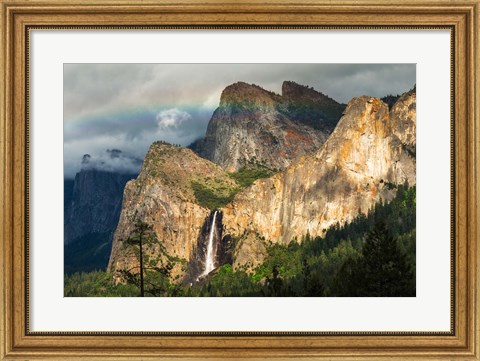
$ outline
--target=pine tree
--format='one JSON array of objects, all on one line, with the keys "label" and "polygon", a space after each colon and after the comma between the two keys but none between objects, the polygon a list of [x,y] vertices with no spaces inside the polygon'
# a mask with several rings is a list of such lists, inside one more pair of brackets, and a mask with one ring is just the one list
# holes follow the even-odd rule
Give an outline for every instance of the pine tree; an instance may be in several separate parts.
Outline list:
[{"label": "pine tree", "polygon": [[134,230],[125,241],[126,244],[133,245],[138,245],[139,251],[139,258],[140,290],[140,297],[144,297],[145,292],[144,281],[144,273],[143,250],[143,246],[145,242],[147,237],[152,233],[152,227],[143,221],[137,220],[135,223]]},{"label": "pine tree", "polygon": [[375,227],[367,235],[360,257],[356,258],[349,258],[342,266],[335,278],[331,292],[331,296],[366,297],[402,297],[415,296],[415,280],[414,275],[409,267],[405,254],[400,249],[395,238],[391,235],[384,222],[381,221],[376,223]]},{"label": "pine tree", "polygon": [[406,257],[399,249],[395,238],[391,236],[384,222],[380,221],[376,225],[372,231],[368,233],[365,243],[362,250],[362,256],[359,265],[359,271],[362,276],[360,281],[361,293],[362,296],[385,296],[396,297],[415,296],[415,281],[412,273],[407,264]]},{"label": "pine tree", "polygon": [[322,283],[320,279],[320,275],[312,271],[310,266],[308,263],[307,259],[303,259],[302,264],[303,289],[303,294],[300,296],[313,297],[320,297],[324,296],[324,288]]},{"label": "pine tree", "polygon": [[[162,260],[160,266],[149,266],[144,256],[144,247],[158,242],[158,240],[152,226],[138,219],[134,219],[134,227],[132,231],[124,242],[125,244],[138,247],[136,251],[138,258],[139,265],[128,270],[121,270],[123,278],[129,283],[137,285],[140,291],[140,297],[144,297],[146,292],[153,296],[159,296],[163,294],[169,283],[168,279],[175,264],[178,260],[168,256],[162,246],[163,245],[159,245],[162,254],[168,258],[165,264]],[[133,270],[139,269],[138,273]]]},{"label": "pine tree", "polygon": [[280,273],[277,265],[275,265],[274,267],[273,265],[272,273],[271,277],[267,277],[265,286],[264,291],[264,295],[267,296],[271,296],[276,297],[283,296],[283,281],[281,277],[280,278]]}]

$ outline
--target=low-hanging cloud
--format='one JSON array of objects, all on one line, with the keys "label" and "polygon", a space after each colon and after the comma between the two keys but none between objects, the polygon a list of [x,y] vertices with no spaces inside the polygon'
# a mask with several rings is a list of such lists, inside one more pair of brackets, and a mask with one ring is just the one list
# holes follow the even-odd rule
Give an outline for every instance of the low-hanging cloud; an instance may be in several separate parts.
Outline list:
[{"label": "low-hanging cloud", "polygon": [[161,111],[156,115],[156,119],[158,124],[158,128],[161,130],[173,129],[177,129],[187,121],[192,119],[190,114],[184,111],[182,111],[176,108]]},{"label": "low-hanging cloud", "polygon": [[[64,178],[73,179],[78,171],[82,168],[81,164],[83,155],[90,154],[94,164],[98,164],[97,160],[104,163],[104,167],[108,167],[109,171],[124,172],[125,168],[128,170],[137,168],[136,164],[131,164],[127,158],[123,157],[115,161],[105,160],[106,154],[105,149],[120,149],[123,155],[142,161],[152,143],[160,140],[175,144],[186,146],[204,135],[209,120],[214,110],[211,108],[202,107],[198,108],[179,109],[171,108],[155,112],[140,112],[130,115],[127,120],[117,116],[100,117],[93,117],[88,120],[65,124],[64,131]],[[122,165],[125,160],[126,166]]]},{"label": "low-hanging cloud", "polygon": [[91,170],[93,169],[108,172],[114,172],[124,174],[136,174],[139,172],[142,162],[142,160],[133,156],[129,155],[118,149],[108,149],[104,152],[93,155],[89,154],[84,154],[81,161],[81,170]]}]

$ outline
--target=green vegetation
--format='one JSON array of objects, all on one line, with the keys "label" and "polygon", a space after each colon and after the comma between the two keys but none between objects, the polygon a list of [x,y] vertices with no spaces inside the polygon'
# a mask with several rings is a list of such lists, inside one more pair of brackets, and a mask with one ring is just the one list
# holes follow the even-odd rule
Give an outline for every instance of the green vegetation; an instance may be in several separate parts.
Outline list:
[{"label": "green vegetation", "polygon": [[212,210],[224,207],[227,204],[233,200],[234,195],[238,192],[238,188],[233,188],[225,195],[220,194],[216,191],[204,184],[196,181],[192,181],[191,184],[196,200],[200,206],[208,208]]},{"label": "green vegetation", "polygon": [[[271,245],[267,247],[267,255],[263,262],[250,273],[240,270],[234,271],[230,264],[223,265],[206,279],[191,286],[173,285],[162,272],[154,270],[146,271],[146,279],[160,286],[161,292],[150,292],[150,296],[276,296],[297,296],[310,297],[357,296],[370,297],[383,296],[400,297],[415,296],[415,254],[416,246],[415,229],[416,207],[416,188],[401,184],[397,189],[396,197],[387,204],[379,201],[366,215],[362,214],[350,223],[342,226],[337,224],[328,229],[323,237],[313,237],[307,232],[300,243],[293,241],[286,245]],[[65,278],[65,296],[138,296],[137,283],[113,286],[113,275],[100,272],[76,274]]]},{"label": "green vegetation", "polygon": [[240,168],[237,172],[229,173],[230,177],[231,177],[243,188],[250,186],[255,180],[263,178],[267,178],[274,174],[276,171],[257,163],[250,163]]},{"label": "green vegetation", "polygon": [[259,285],[254,283],[251,278],[246,272],[240,271],[234,272],[232,267],[229,263],[221,267],[216,271],[215,275],[208,280],[208,282],[199,284],[185,289],[184,296],[205,296],[214,297],[218,296],[227,297],[239,297],[258,296],[260,289]]},{"label": "green vegetation", "polygon": [[[64,297],[139,297],[139,282],[138,277],[127,278],[126,284],[121,283],[117,284],[114,283],[114,274],[103,271],[95,271],[91,272],[80,272],[70,275],[66,275],[64,281]],[[145,297],[174,296],[180,296],[184,295],[181,287],[171,283],[164,273],[151,270],[147,270],[144,277],[145,287]]]},{"label": "green vegetation", "polygon": [[343,265],[336,276],[333,288],[333,294],[337,296],[364,297],[393,296],[415,296],[415,280],[413,270],[408,264],[406,255],[400,251],[398,244],[388,230],[384,222],[380,221],[375,226],[367,235],[366,240],[359,257],[350,257]]},{"label": "green vegetation", "polygon": [[227,204],[233,200],[235,194],[249,186],[257,179],[269,177],[276,172],[276,170],[272,170],[260,164],[253,162],[249,162],[248,164],[240,168],[237,172],[229,173],[227,174],[235,181],[236,186],[229,185],[225,182],[209,178],[200,180],[195,180],[191,182],[191,186],[198,204],[212,210],[224,207]]},{"label": "green vegetation", "polygon": [[132,284],[122,285],[124,284],[114,285],[113,280],[113,275],[103,271],[95,271],[91,272],[80,272],[70,275],[66,275],[64,281],[64,297],[134,297],[138,296],[138,288]]}]

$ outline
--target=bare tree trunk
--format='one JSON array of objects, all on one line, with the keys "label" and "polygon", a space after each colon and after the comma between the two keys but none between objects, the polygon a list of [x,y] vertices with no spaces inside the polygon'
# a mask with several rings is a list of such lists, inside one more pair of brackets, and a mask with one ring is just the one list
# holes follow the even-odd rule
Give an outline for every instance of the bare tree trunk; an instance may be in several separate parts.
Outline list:
[{"label": "bare tree trunk", "polygon": [[139,250],[140,274],[140,296],[143,297],[144,297],[144,277],[143,270],[144,272],[143,261],[143,248],[142,250],[143,242],[143,231],[140,235],[139,244]]}]

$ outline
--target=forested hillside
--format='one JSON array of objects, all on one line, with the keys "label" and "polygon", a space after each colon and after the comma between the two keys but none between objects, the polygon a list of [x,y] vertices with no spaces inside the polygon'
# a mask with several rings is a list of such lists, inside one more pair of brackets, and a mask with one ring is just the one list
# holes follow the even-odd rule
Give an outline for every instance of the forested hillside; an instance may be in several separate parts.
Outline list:
[{"label": "forested hillside", "polygon": [[[402,185],[397,187],[395,198],[387,204],[379,202],[366,214],[361,214],[353,221],[343,226],[335,225],[327,230],[324,237],[312,237],[307,232],[299,244],[295,239],[287,245],[273,244],[268,247],[268,255],[260,266],[256,267],[252,274],[240,269],[234,270],[231,264],[226,264],[213,272],[206,279],[194,284],[173,284],[168,278],[168,266],[161,271],[145,271],[145,296],[278,296],[282,297],[295,296],[318,297],[331,296],[415,296],[415,242],[416,188]],[[140,292],[140,281],[138,275],[132,278],[129,283],[114,285],[112,275],[102,271],[87,273],[78,273],[65,277],[65,296],[138,296]]]}]

